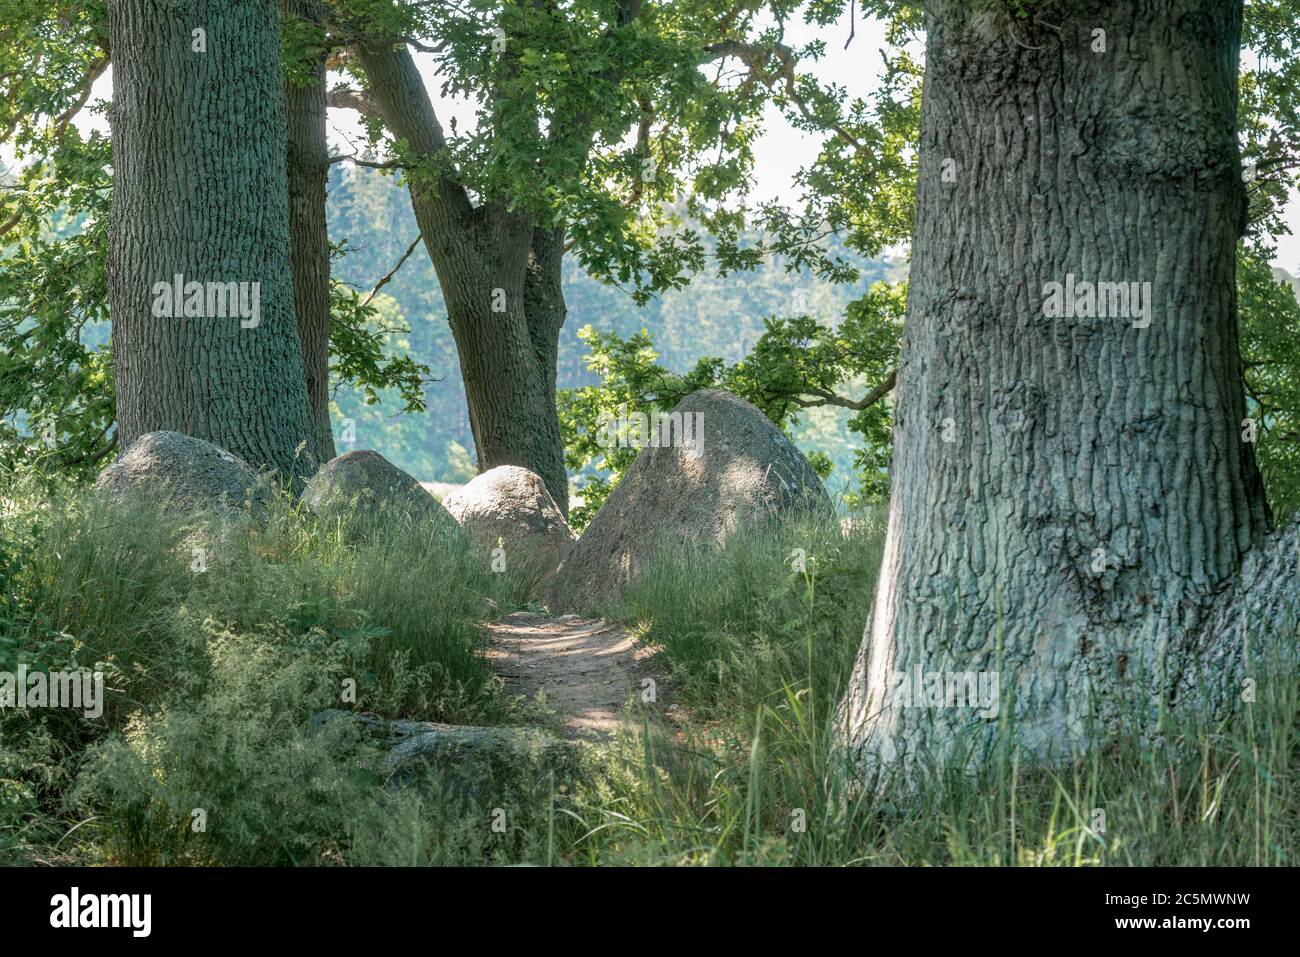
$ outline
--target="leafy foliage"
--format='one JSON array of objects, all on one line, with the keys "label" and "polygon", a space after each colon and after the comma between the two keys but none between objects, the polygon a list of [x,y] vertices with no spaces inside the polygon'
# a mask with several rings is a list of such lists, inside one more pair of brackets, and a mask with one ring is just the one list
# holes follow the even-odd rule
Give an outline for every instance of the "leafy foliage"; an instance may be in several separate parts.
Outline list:
[{"label": "leafy foliage", "polygon": [[408,335],[411,331],[394,300],[386,296],[376,299],[374,291],[363,298],[358,291],[335,279],[331,284],[330,368],[332,381],[348,384],[362,395],[367,406],[380,402],[380,394],[391,390],[401,398],[403,412],[422,412],[426,409],[424,387],[430,367],[412,357]]},{"label": "leafy foliage", "polygon": [[[453,118],[444,131],[447,146],[435,157],[417,157],[401,142],[387,143],[408,180],[436,185],[443,175],[451,176],[487,209],[527,211],[543,229],[562,225],[583,268],[599,279],[625,287],[642,304],[658,291],[680,288],[704,263],[704,240],[693,224],[716,226],[721,234],[735,223],[716,211],[724,201],[745,191],[761,110],[786,63],[800,54],[781,45],[782,23],[799,8],[799,0],[772,0],[765,11],[777,25],[763,25],[755,9],[715,0],[647,4],[634,0],[602,0],[562,5],[523,3],[426,4],[349,0],[337,4],[343,42],[358,35],[403,37],[432,51],[442,94],[468,103],[476,116],[472,128],[460,129]],[[371,148],[386,143],[381,123],[368,116]]]}]

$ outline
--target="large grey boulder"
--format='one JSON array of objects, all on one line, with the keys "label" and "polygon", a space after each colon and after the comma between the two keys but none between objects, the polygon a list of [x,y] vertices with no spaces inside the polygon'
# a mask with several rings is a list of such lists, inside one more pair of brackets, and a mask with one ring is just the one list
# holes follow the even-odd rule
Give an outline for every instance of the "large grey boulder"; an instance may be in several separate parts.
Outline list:
[{"label": "large grey boulder", "polygon": [[444,507],[413,477],[372,450],[353,450],[331,459],[309,480],[300,498],[301,504],[322,517],[342,518],[350,524],[371,525],[377,521],[410,519],[418,523],[427,522],[440,531],[459,534],[458,526]]},{"label": "large grey boulder", "polygon": [[616,598],[623,587],[647,567],[659,549],[667,545],[690,544],[719,548],[736,529],[804,510],[830,516],[834,510],[822,484],[804,456],[764,414],[748,402],[723,390],[699,390],[678,403],[667,422],[651,429],[661,444],[645,446],[571,550],[547,596],[552,612],[591,611]]},{"label": "large grey boulder", "polygon": [[460,524],[485,562],[491,563],[496,556],[493,551],[500,546],[505,569],[542,588],[547,587],[572,546],[574,539],[571,529],[539,476],[523,467],[507,465],[490,469],[443,499],[443,505]]},{"label": "large grey boulder", "polygon": [[244,460],[209,442],[172,431],[154,431],[138,437],[117,460],[100,474],[95,485],[117,501],[135,496],[148,497],[174,510],[233,509],[250,503],[261,507],[270,499],[270,487],[259,483],[259,473]]}]

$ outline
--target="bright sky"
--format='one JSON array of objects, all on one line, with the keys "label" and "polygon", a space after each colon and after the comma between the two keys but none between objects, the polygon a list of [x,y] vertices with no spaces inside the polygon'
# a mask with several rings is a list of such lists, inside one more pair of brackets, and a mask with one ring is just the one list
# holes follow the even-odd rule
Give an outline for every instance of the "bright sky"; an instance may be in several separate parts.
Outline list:
[{"label": "bright sky", "polygon": [[[788,26],[787,36],[792,45],[800,45],[820,36],[826,43],[826,54],[814,71],[822,81],[839,83],[851,93],[873,89],[883,71],[879,50],[884,44],[884,29],[878,21],[858,22],[854,40],[847,50],[843,46],[849,34],[847,14],[840,23],[826,28],[812,28],[801,23]],[[798,169],[815,158],[820,139],[791,128],[774,108],[767,109],[766,130],[756,148],[755,199],[789,198],[790,183]],[[1274,263],[1300,276],[1300,192],[1294,192],[1283,216],[1293,233],[1275,238],[1278,251]],[[417,54],[417,60],[444,127],[454,115],[462,129],[471,128],[473,112],[469,104],[440,98],[431,55]],[[350,111],[330,110],[331,141],[337,151],[350,152],[349,137],[359,142],[357,115]],[[98,81],[93,92],[97,98],[111,95],[111,70]],[[103,127],[102,119],[83,112],[78,125]],[[7,151],[0,152],[0,161],[10,162],[13,154]],[[1248,56],[1244,65],[1252,65]]]}]

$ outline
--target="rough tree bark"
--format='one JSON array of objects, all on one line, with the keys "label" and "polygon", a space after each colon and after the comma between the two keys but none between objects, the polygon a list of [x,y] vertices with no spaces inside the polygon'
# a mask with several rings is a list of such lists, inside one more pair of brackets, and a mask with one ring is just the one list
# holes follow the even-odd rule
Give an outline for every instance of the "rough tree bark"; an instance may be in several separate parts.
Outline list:
[{"label": "rough tree bark", "polygon": [[[498,200],[473,206],[463,186],[445,172],[409,171],[410,195],[415,216],[441,286],[460,362],[480,471],[506,464],[524,466],[540,476],[563,513],[568,514],[568,490],[555,399],[555,358],[565,311],[559,276],[563,253],[563,233],[539,228],[529,214],[511,210]],[[412,57],[403,44],[379,40],[358,43],[352,48],[366,76],[370,100],[395,138],[406,142],[413,155],[433,165],[445,162],[446,142]]]},{"label": "rough tree bark", "polygon": [[[287,121],[286,167],[289,204],[289,232],[295,308],[314,429],[312,452],[322,464],[336,455],[329,406],[330,260],[326,218],[326,186],[329,167],[325,83],[325,51],[323,46],[311,64],[311,77],[305,85],[286,80],[285,91]],[[285,14],[323,26],[322,6],[315,0],[282,0]]]},{"label": "rough tree bark", "polygon": [[[110,0],[107,17],[114,60],[112,123],[114,182],[108,263],[108,282],[116,372],[119,433],[124,446],[142,433],[165,428],[207,440],[287,477],[303,475],[311,466],[297,451],[313,435],[293,305],[285,167],[285,108],[279,37],[280,12],[276,0]],[[245,327],[239,318],[155,318],[155,283],[171,283],[177,274],[187,283],[260,283],[258,322]]]},{"label": "rough tree bark", "polygon": [[[562,229],[545,229],[535,226],[527,266],[524,290],[524,311],[535,358],[543,374],[546,405],[555,410],[559,334],[568,313],[562,287],[562,269],[565,250],[565,235]],[[561,441],[559,448],[562,470],[563,446]]]},{"label": "rough tree bark", "polygon": [[[853,678],[837,717],[845,755],[861,776],[931,761],[977,760],[1004,727],[1035,754],[1072,752],[1135,708],[1152,722],[1210,678],[1220,704],[1233,695],[1241,658],[1241,611],[1266,569],[1296,566],[1290,543],[1274,541],[1251,446],[1243,440],[1244,404],[1238,348],[1234,252],[1246,209],[1235,130],[1241,0],[1157,0],[1039,5],[1040,20],[1024,25],[953,0],[929,3],[916,222],[894,428],[893,485],[884,562]],[[1140,318],[1051,318],[1045,314],[1046,283],[1069,281],[1151,283],[1149,326]],[[921,676],[981,672],[999,675],[1001,713],[928,705],[924,697],[907,697],[919,668]],[[1262,591],[1277,630],[1295,629],[1297,588],[1272,584]]]}]

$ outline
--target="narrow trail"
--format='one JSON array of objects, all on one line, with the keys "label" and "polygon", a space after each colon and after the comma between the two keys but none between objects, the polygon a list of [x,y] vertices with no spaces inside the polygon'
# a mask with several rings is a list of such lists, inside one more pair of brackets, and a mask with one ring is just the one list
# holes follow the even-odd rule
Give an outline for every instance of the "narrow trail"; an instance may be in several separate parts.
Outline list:
[{"label": "narrow trail", "polygon": [[486,660],[506,679],[507,690],[532,701],[542,692],[557,729],[568,738],[607,737],[628,724],[623,711],[630,694],[639,697],[647,690],[646,679],[654,680],[655,713],[665,710],[664,684],[647,666],[651,652],[638,644],[620,627],[600,619],[586,619],[570,615],[555,617],[529,612],[517,612],[487,626],[491,638]]}]

